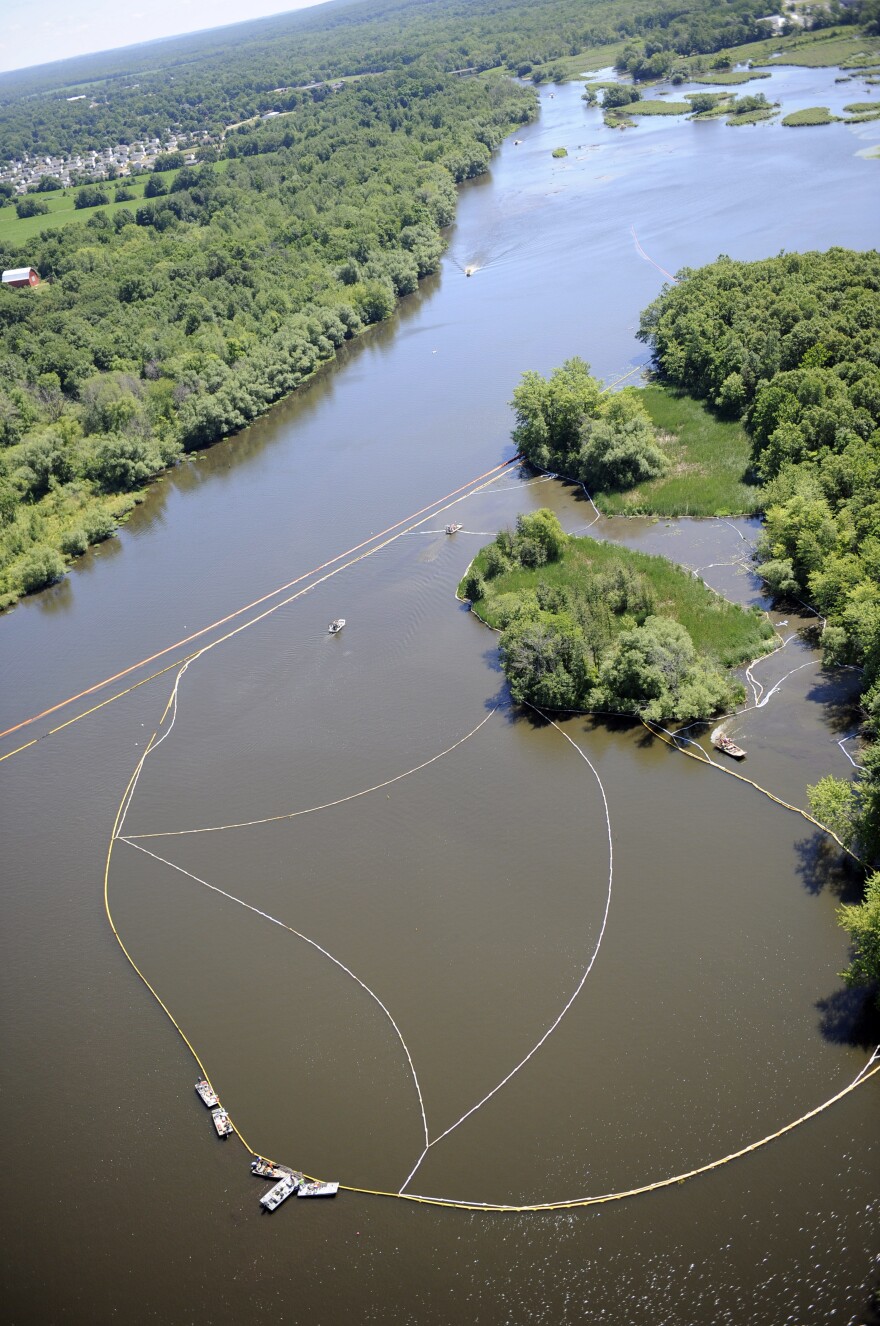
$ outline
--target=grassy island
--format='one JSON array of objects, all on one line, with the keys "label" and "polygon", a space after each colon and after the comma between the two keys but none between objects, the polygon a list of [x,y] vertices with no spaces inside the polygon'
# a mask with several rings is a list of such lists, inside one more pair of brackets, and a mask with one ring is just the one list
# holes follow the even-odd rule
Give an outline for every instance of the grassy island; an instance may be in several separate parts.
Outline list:
[{"label": "grassy island", "polygon": [[818,106],[803,109],[786,115],[781,122],[783,126],[792,127],[825,125],[835,122],[838,117],[834,116],[828,107]]},{"label": "grassy island", "polygon": [[504,530],[476,556],[458,590],[487,624],[501,631],[501,659],[514,699],[552,708],[612,711],[660,720],[707,717],[736,703],[743,691],[727,670],[768,650],[774,631],[759,611],[745,611],[718,596],[699,579],[668,560],[585,538],[567,537],[549,509],[519,517],[514,531]]}]

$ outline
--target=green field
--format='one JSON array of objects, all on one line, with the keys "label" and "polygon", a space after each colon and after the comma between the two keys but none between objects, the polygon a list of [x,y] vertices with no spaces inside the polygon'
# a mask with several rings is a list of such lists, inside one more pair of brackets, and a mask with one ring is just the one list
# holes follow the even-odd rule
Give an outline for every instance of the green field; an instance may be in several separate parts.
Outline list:
[{"label": "green field", "polygon": [[861,34],[842,34],[838,29],[835,35],[819,33],[790,38],[785,42],[776,42],[777,53],[769,56],[761,61],[764,65],[793,65],[811,67],[839,66],[843,68],[858,68],[876,62],[880,48],[880,38],[865,36]]},{"label": "green field", "polygon": [[[535,66],[533,74],[545,75],[548,70],[554,71],[555,77],[553,81],[561,82],[581,78],[586,73],[613,66],[627,44],[626,40],[588,48],[573,56],[565,56],[542,65]],[[545,77],[540,81],[548,81]]]},{"label": "green field", "polygon": [[[151,171],[133,178],[126,178],[102,183],[112,197],[117,185],[122,185],[136,196],[127,202],[113,202],[98,207],[77,209],[74,205],[75,196],[81,190],[72,187],[61,191],[31,195],[48,204],[48,213],[26,218],[17,218],[14,203],[0,209],[0,242],[21,245],[45,230],[66,226],[74,222],[84,223],[98,212],[110,217],[122,209],[135,209],[143,203],[146,183],[154,175]],[[177,169],[156,173],[155,177],[163,180],[168,187],[178,173]],[[214,164],[214,169],[226,170],[228,162],[222,160]]]},{"label": "green field", "polygon": [[648,386],[641,394],[642,401],[659,434],[671,466],[666,474],[626,492],[592,494],[597,506],[606,514],[639,514],[708,516],[753,513],[760,509],[760,489],[745,479],[750,463],[750,443],[741,423],[720,420],[700,402],[660,386]]}]

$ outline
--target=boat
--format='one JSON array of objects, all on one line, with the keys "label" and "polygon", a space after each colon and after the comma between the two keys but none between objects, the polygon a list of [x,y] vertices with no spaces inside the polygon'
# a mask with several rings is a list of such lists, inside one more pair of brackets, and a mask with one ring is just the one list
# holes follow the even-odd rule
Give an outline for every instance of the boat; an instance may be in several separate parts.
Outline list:
[{"label": "boat", "polygon": [[740,760],[746,758],[746,751],[738,745],[719,728],[712,735],[712,743],[715,748],[735,759]]},{"label": "boat", "polygon": [[282,1179],[260,1198],[260,1204],[268,1211],[273,1211],[297,1190],[298,1186],[292,1174],[285,1174]]},{"label": "boat", "polygon": [[333,620],[329,625],[328,629],[330,634],[335,634],[342,630],[346,623],[346,619],[342,618],[338,618]]},{"label": "boat", "polygon": [[445,532],[448,536],[454,534],[461,530],[463,526],[461,523],[452,523],[445,526]]},{"label": "boat", "polygon": [[339,1187],[339,1182],[329,1182],[312,1181],[301,1184],[298,1188],[297,1193],[297,1198],[322,1197],[332,1197],[337,1194]]},{"label": "boat", "polygon": [[225,1109],[221,1108],[217,1108],[212,1111],[212,1117],[218,1136],[225,1137],[234,1132],[234,1128]]},{"label": "boat", "polygon": [[278,1180],[289,1175],[289,1171],[283,1167],[275,1165],[261,1158],[256,1158],[251,1163],[251,1173],[257,1177],[264,1178],[272,1178]]},{"label": "boat", "polygon": [[465,273],[466,277],[471,277],[476,269],[476,266],[467,266],[465,269]]},{"label": "boat", "polygon": [[219,1099],[208,1080],[203,1078],[198,1081],[195,1085],[195,1089],[204,1104],[209,1108],[213,1108],[219,1106]]}]

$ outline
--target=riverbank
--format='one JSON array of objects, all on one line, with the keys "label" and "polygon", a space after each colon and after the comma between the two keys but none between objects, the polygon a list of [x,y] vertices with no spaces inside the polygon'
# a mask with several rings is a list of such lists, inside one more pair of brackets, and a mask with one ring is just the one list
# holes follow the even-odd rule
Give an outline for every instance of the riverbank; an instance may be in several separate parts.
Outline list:
[{"label": "riverbank", "polygon": [[[364,330],[389,320],[402,299],[437,270],[457,204],[456,184],[485,174],[493,149],[536,116],[536,93],[510,80],[467,80],[393,74],[361,84],[345,84],[331,99],[303,104],[294,125],[261,124],[236,148],[236,159],[178,171],[158,195],[108,214],[89,207],[86,223],[42,230],[22,248],[6,247],[4,264],[35,266],[44,281],[32,290],[0,290],[2,342],[8,368],[0,392],[0,607],[8,607],[24,594],[57,583],[80,554],[108,535],[107,521],[117,521],[180,456],[232,436],[308,381]],[[370,173],[361,171],[365,123],[376,119]]]}]

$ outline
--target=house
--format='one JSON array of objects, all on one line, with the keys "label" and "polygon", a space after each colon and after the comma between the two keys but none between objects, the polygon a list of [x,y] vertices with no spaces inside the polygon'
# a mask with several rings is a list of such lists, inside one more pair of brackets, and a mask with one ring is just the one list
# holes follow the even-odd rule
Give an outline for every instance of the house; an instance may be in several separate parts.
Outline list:
[{"label": "house", "polygon": [[37,271],[32,267],[15,268],[2,271],[1,285],[12,288],[19,288],[29,286],[37,286],[40,282],[40,277]]}]

